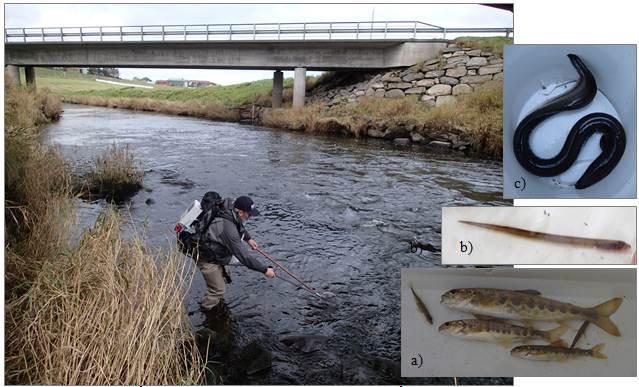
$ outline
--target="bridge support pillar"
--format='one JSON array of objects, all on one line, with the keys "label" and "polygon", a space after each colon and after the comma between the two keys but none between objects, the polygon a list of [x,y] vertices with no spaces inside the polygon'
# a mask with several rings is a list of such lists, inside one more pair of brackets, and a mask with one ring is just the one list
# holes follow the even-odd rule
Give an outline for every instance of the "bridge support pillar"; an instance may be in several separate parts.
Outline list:
[{"label": "bridge support pillar", "polygon": [[293,100],[293,108],[303,107],[305,102],[306,82],[306,68],[297,67],[294,71],[294,77]]},{"label": "bridge support pillar", "polygon": [[273,77],[272,100],[272,108],[279,108],[282,106],[283,86],[283,72],[280,70],[275,70]]},{"label": "bridge support pillar", "polygon": [[35,88],[36,87],[36,83],[35,68],[32,66],[27,66],[23,69],[25,69],[25,77],[27,86],[31,88]]},{"label": "bridge support pillar", "polygon": [[15,86],[19,86],[20,84],[20,70],[18,66],[12,65],[8,65],[6,66],[7,74],[7,83],[8,83]]}]

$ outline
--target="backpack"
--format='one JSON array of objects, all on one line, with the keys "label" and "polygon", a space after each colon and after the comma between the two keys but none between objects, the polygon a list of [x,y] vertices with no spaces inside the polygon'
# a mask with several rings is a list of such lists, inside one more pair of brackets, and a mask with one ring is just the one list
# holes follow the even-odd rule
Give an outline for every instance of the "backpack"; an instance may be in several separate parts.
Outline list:
[{"label": "backpack", "polygon": [[200,240],[214,219],[218,216],[221,209],[222,198],[217,192],[209,191],[204,196],[200,203],[197,199],[184,211],[174,229],[176,233],[178,247],[180,248],[181,252],[194,258],[199,253],[198,249]]}]

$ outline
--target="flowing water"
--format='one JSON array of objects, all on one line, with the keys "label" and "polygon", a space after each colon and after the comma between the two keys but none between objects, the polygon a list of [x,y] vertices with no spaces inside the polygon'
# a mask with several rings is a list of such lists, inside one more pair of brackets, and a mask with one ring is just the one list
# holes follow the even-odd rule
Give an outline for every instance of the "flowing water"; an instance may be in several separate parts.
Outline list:
[{"label": "flowing water", "polygon": [[[474,160],[454,155],[429,154],[420,149],[395,145],[385,141],[314,136],[231,123],[214,122],[198,119],[66,104],[62,119],[47,130],[47,141],[58,146],[77,171],[85,171],[97,155],[103,152],[113,143],[128,144],[145,169],[144,188],[129,202],[133,224],[145,229],[149,245],[162,247],[174,242],[173,226],[185,207],[211,189],[228,196],[250,195],[263,215],[249,220],[246,227],[264,250],[320,291],[336,295],[323,301],[288,281],[293,279],[277,269],[278,278],[270,280],[244,267],[232,267],[233,284],[227,285],[225,300],[231,313],[231,346],[220,369],[226,383],[259,384],[400,384],[408,381],[399,378],[400,344],[400,268],[438,266],[440,254],[427,252],[410,253],[408,241],[414,238],[441,247],[441,206],[505,205],[501,194],[502,175],[500,163]],[[206,324],[198,303],[206,288],[198,271],[189,293],[187,306],[195,330]],[[81,224],[91,224],[104,203],[83,203],[79,211]],[[272,355],[271,369],[247,375],[256,354]],[[512,379],[483,379],[488,383],[512,382]],[[410,380],[411,384],[428,381]]]}]

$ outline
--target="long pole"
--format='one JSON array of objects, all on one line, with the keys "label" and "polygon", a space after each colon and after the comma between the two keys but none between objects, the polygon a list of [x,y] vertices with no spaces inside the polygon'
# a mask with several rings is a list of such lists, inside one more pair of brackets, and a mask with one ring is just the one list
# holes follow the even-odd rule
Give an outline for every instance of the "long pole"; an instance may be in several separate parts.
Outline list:
[{"label": "long pole", "polygon": [[289,275],[296,280],[308,290],[317,296],[321,298],[323,297],[315,290],[315,289],[311,287],[302,280],[292,273],[271,257],[259,248],[256,248],[257,251],[266,258]]}]

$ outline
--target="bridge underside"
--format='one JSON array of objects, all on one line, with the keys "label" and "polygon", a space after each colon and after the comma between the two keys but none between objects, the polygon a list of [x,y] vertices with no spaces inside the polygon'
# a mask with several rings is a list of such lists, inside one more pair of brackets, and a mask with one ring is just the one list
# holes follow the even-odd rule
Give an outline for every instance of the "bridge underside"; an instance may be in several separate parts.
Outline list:
[{"label": "bridge underside", "polygon": [[282,70],[295,70],[293,107],[303,106],[304,100],[306,70],[324,71],[339,70],[360,70],[383,69],[408,66],[436,57],[441,49],[447,45],[445,40],[416,41],[359,41],[305,41],[301,42],[281,41],[239,42],[234,41],[216,42],[113,42],[15,43],[5,43],[5,63],[9,68],[9,72],[19,83],[19,76],[15,76],[17,67],[24,65],[28,83],[35,85],[34,67],[110,67],[153,68],[242,69],[274,70],[273,107],[281,106],[282,91]]},{"label": "bridge underside", "polygon": [[289,70],[302,67],[308,70],[324,71],[335,70],[378,69],[409,66],[423,60],[433,58],[445,45],[445,41],[439,40],[412,42],[400,41],[312,41],[294,42],[274,41],[240,42],[231,41],[219,42],[121,42],[9,43],[5,44],[5,63],[22,66],[115,67],[228,69],[266,69]]}]

